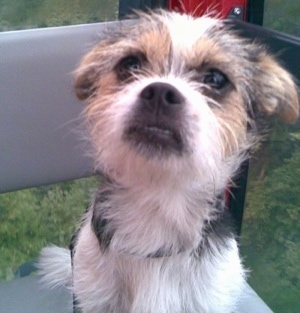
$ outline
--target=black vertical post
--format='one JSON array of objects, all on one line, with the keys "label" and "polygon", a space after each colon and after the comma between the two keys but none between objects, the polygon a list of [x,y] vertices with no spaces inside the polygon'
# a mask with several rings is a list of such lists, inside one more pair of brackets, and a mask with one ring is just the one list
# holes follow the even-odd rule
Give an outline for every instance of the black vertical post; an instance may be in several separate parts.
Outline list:
[{"label": "black vertical post", "polygon": [[264,8],[264,0],[248,0],[247,19],[247,21],[253,24],[261,25],[263,24]]},{"label": "black vertical post", "polygon": [[140,10],[144,11],[148,9],[163,8],[167,8],[168,1],[166,0],[120,0],[119,3],[119,19],[124,19],[127,15],[131,14],[133,9],[136,10]]},{"label": "black vertical post", "polygon": [[[237,187],[233,187],[231,190],[231,194],[229,198],[228,205],[230,211],[233,217],[236,232],[239,237],[241,234],[242,224],[244,212],[244,208],[246,193],[249,165],[249,159],[242,164],[239,175],[235,180],[234,183]],[[263,21],[264,9],[264,0],[248,0],[247,15],[247,21],[253,24],[262,25]]]}]

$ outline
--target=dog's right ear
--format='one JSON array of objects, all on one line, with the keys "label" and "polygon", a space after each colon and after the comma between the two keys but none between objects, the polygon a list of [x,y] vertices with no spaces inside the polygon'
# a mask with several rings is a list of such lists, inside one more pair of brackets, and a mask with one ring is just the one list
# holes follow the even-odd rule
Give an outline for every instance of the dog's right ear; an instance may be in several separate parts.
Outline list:
[{"label": "dog's right ear", "polygon": [[97,90],[97,82],[99,78],[99,72],[97,64],[95,49],[94,49],[86,55],[82,60],[76,72],[75,81],[75,89],[77,97],[81,100],[84,100],[93,96]]},{"label": "dog's right ear", "polygon": [[97,86],[96,84],[98,76],[99,76],[95,67],[91,66],[80,66],[77,71],[76,76],[75,85],[75,89],[77,97],[81,100],[84,100],[91,97],[95,94],[97,90]]}]

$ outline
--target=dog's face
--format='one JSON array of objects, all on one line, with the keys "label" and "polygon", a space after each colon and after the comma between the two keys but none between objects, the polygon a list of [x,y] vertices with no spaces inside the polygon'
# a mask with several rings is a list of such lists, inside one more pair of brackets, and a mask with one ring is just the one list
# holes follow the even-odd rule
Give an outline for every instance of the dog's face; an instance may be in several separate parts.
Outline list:
[{"label": "dog's face", "polygon": [[290,75],[283,69],[266,53],[264,48],[241,39],[221,21],[206,17],[196,19],[176,13],[159,12],[148,15],[142,15],[132,23],[113,31],[85,56],[77,72],[76,87],[77,96],[81,99],[88,99],[86,118],[95,152],[95,166],[116,176],[127,180],[146,175],[152,179],[165,176],[174,177],[198,177],[206,184],[213,184],[215,189],[223,188],[242,160],[242,155],[252,142],[248,129],[252,125],[256,114],[276,114],[286,122],[292,122],[298,117],[299,107],[296,88]]}]

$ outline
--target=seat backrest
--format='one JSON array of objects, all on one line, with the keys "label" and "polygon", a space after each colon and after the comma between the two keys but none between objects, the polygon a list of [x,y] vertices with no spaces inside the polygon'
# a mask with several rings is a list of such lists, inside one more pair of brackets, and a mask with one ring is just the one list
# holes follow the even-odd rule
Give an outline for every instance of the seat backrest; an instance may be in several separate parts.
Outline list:
[{"label": "seat backrest", "polygon": [[106,23],[9,32],[0,34],[0,167],[0,193],[15,190],[78,178],[92,174],[92,161],[86,155],[87,144],[80,141],[78,130],[81,123],[79,116],[85,104],[76,99],[73,88],[73,73],[80,59],[95,42],[107,24]]}]

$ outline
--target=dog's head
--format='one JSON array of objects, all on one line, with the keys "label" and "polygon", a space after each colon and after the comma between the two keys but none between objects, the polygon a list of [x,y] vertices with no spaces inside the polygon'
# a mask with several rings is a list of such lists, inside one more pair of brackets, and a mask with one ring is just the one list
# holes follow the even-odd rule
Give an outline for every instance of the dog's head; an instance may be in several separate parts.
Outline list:
[{"label": "dog's head", "polygon": [[142,14],[135,21],[109,33],[93,50],[84,57],[77,72],[76,85],[77,96],[81,99],[87,99],[86,119],[95,151],[96,166],[119,177],[156,176],[162,178],[169,172],[169,177],[179,176],[202,177],[204,183],[213,183],[217,189],[222,187],[240,164],[244,152],[251,144],[252,140],[249,134],[249,125],[253,126],[256,115],[277,115],[286,122],[293,122],[299,115],[299,105],[296,87],[290,75],[266,52],[265,48],[242,39],[222,21],[206,17],[196,18],[176,13],[159,12],[146,15]]}]

